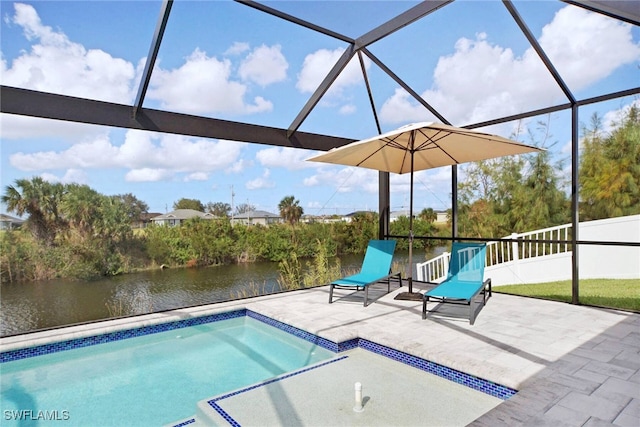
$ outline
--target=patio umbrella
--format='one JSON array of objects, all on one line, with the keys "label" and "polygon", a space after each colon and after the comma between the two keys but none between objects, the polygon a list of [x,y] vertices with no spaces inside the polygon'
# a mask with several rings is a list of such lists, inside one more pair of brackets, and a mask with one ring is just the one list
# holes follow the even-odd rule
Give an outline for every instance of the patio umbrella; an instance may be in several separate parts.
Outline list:
[{"label": "patio umbrella", "polygon": [[392,131],[367,139],[336,148],[307,160],[312,161],[362,167],[375,170],[400,174],[410,173],[409,260],[408,293],[404,293],[399,299],[422,299],[422,294],[413,293],[412,284],[413,208],[413,173],[416,171],[482,160],[543,150],[499,136],[437,123],[422,122],[407,125]]}]

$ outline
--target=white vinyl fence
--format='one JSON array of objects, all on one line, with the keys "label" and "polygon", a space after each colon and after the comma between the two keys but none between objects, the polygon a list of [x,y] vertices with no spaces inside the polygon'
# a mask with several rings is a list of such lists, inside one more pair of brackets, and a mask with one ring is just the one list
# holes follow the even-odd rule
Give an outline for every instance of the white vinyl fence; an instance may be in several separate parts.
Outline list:
[{"label": "white vinyl fence", "polygon": [[[487,266],[485,270],[485,277],[491,277],[493,285],[537,283],[571,279],[572,247],[567,243],[551,243],[529,242],[524,240],[558,240],[569,241],[572,236],[572,224],[568,224],[519,234],[515,233],[504,238],[519,240],[512,242],[487,242]],[[580,245],[579,260],[579,273],[581,279],[598,278],[640,278],[640,247],[585,245]],[[640,242],[640,215],[635,215],[580,223],[578,240],[583,241],[603,241]],[[439,282],[446,278],[450,254],[446,252],[440,256],[416,265],[416,279],[420,281]]]}]

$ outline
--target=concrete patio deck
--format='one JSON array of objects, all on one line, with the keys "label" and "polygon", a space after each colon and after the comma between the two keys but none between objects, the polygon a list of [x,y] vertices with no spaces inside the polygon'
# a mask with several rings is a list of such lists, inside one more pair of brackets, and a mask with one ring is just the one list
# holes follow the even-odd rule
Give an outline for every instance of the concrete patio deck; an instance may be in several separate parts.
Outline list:
[{"label": "concrete patio deck", "polygon": [[[362,294],[338,293],[334,303],[328,304],[329,290],[327,286],[146,316],[144,324],[153,323],[232,309],[246,308],[336,342],[359,337],[519,390],[517,394],[469,424],[474,426],[525,425],[574,426],[640,426],[640,315],[626,312],[573,305],[494,293],[479,313],[474,325],[469,325],[466,315],[467,308],[446,306],[422,320],[420,302],[394,300],[394,295],[403,288],[386,295],[369,292],[373,302],[367,307],[362,307]],[[52,331],[0,340],[4,350],[30,342],[37,343],[54,339],[57,332]],[[105,325],[94,324],[73,328],[73,337],[96,332]],[[115,328],[131,327],[133,323],[140,325],[139,318],[108,322]],[[300,425],[319,425],[317,418],[312,421],[305,419],[302,407],[298,418]],[[414,396],[416,405],[420,405],[420,396]],[[332,425],[328,414],[325,425]]]},{"label": "concrete patio deck", "polygon": [[398,291],[381,297],[365,308],[360,295],[349,296],[328,305],[328,288],[324,287],[301,292],[269,297],[250,303],[247,307],[273,318],[335,341],[341,341],[358,336],[461,371],[517,389],[519,393],[472,423],[476,426],[519,425],[588,426],[604,425],[640,426],[640,315],[619,311],[587,307],[494,293],[471,326],[466,319],[466,307],[444,306],[425,320],[421,320],[421,303],[392,299]]}]

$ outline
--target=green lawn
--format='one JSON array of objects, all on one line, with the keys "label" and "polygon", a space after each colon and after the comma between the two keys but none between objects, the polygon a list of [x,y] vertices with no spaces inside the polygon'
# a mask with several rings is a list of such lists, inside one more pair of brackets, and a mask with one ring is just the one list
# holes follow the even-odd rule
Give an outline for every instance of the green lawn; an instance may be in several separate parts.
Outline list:
[{"label": "green lawn", "polygon": [[[579,281],[579,300],[580,304],[631,310],[640,312],[640,279],[589,279]],[[493,288],[496,292],[547,299],[566,302],[571,302],[571,280],[563,281],[532,284],[496,286]]]}]

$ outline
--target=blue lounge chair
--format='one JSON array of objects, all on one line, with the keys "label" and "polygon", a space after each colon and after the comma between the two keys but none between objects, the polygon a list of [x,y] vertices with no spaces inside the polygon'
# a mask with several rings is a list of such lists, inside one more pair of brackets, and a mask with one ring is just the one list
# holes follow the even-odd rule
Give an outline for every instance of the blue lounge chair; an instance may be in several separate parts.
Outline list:
[{"label": "blue lounge chair", "polygon": [[396,242],[392,240],[371,240],[367,248],[360,273],[339,279],[330,284],[330,288],[329,303],[332,303],[334,289],[364,290],[364,306],[367,307],[368,297],[368,290],[369,286],[377,282],[386,281],[388,286],[388,292],[390,292],[390,285],[392,278],[396,278],[401,287],[401,278],[400,273],[391,273],[391,268]]},{"label": "blue lounge chair", "polygon": [[442,303],[469,304],[469,321],[472,325],[475,320],[475,312],[473,304],[473,299],[482,292],[484,306],[486,304],[487,294],[491,297],[491,279],[484,280],[484,271],[486,259],[486,244],[453,242],[447,278],[441,283],[424,294],[423,301],[422,318],[426,320],[427,304],[431,299]]}]

